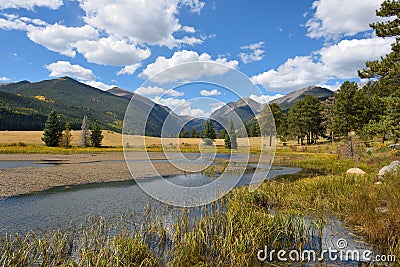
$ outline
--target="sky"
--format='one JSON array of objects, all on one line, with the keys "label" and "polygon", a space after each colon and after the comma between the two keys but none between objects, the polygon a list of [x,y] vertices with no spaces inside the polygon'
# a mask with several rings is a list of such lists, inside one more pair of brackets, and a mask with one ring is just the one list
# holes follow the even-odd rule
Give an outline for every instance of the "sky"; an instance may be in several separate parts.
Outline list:
[{"label": "sky", "polygon": [[[68,76],[104,91],[115,86],[135,92],[174,109],[178,114],[204,117],[223,104],[241,97],[248,97],[264,103],[294,90],[313,85],[323,86],[336,91],[344,80],[359,81],[356,71],[364,67],[366,61],[376,60],[390,52],[393,39],[376,37],[368,24],[381,20],[374,14],[384,0],[292,0],[270,1],[261,0],[247,1],[218,0],[212,1],[189,0],[0,0],[0,84],[28,80],[32,82]],[[211,78],[225,75],[231,71],[244,75],[250,82],[249,89],[244,89],[239,95],[231,94],[224,86],[207,82],[197,83],[190,86],[179,86],[177,82],[186,83],[197,80],[201,76]],[[169,68],[175,69],[176,80],[167,82],[153,76]],[[206,62],[210,65],[199,64],[180,69],[174,66],[195,61]],[[208,97],[208,103],[199,99]]]}]

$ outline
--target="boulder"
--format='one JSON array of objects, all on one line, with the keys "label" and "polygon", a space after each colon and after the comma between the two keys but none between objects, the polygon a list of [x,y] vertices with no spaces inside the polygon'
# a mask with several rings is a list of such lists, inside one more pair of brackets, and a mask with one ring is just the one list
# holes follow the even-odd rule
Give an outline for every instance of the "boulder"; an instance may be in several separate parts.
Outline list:
[{"label": "boulder", "polygon": [[400,167],[400,161],[398,160],[391,162],[389,166],[397,169],[398,168]]},{"label": "boulder", "polygon": [[364,175],[367,173],[359,168],[351,168],[346,171],[347,174],[358,175]]},{"label": "boulder", "polygon": [[400,167],[400,161],[397,160],[390,163],[390,165],[382,167],[378,173],[378,177],[382,177],[396,173],[397,171]]}]

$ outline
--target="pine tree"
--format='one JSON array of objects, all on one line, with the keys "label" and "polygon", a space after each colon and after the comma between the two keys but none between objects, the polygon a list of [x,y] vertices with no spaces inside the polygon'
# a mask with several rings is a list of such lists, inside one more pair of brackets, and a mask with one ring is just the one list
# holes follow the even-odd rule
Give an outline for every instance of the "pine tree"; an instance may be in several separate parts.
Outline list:
[{"label": "pine tree", "polygon": [[62,134],[62,142],[61,142],[63,147],[67,148],[71,147],[72,135],[71,130],[72,132],[72,124],[69,120],[65,125],[65,129],[63,133]]},{"label": "pine tree", "polygon": [[80,136],[79,141],[79,146],[84,147],[88,147],[90,144],[90,138],[89,125],[87,116],[84,116],[82,123]]},{"label": "pine tree", "polygon": [[187,138],[188,136],[188,131],[186,129],[182,129],[180,133],[179,134],[179,138]]},{"label": "pine tree", "polygon": [[[237,149],[237,139],[236,134],[233,123],[232,118],[229,122],[228,127],[228,131],[227,133],[229,138],[230,148],[233,149]],[[225,139],[226,141],[226,138]]]},{"label": "pine tree", "polygon": [[56,147],[59,145],[62,133],[60,125],[60,119],[58,115],[57,115],[55,111],[52,111],[49,115],[45,124],[44,132],[43,134],[42,141],[47,145],[45,146]]},{"label": "pine tree", "polygon": [[224,143],[224,147],[228,149],[231,149],[232,147],[232,146],[229,134],[227,133],[225,134]]},{"label": "pine tree", "polygon": [[101,147],[101,144],[104,136],[102,135],[102,131],[98,122],[95,122],[92,128],[91,134],[90,137],[92,146],[97,147]]},{"label": "pine tree", "polygon": [[202,136],[203,139],[207,138],[212,140],[216,139],[216,133],[214,128],[210,119],[208,119],[205,124],[205,125]]},{"label": "pine tree", "polygon": [[216,133],[214,127],[213,129],[212,121],[209,119],[208,119],[205,124],[205,126],[202,132],[202,136],[203,140],[206,145],[213,145],[213,140],[216,139]]},{"label": "pine tree", "polygon": [[227,132],[225,129],[223,129],[219,131],[218,135],[218,139],[225,139],[225,134],[226,136]]},{"label": "pine tree", "polygon": [[199,137],[196,130],[194,129],[192,129],[190,133],[190,138],[198,138]]}]

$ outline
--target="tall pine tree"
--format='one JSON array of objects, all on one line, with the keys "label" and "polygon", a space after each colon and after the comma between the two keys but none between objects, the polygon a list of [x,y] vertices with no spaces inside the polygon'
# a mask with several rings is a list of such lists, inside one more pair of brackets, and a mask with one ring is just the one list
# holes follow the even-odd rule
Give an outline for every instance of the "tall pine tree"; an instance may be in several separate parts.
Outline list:
[{"label": "tall pine tree", "polygon": [[93,125],[91,132],[91,133],[90,137],[92,146],[97,147],[101,147],[102,141],[104,136],[102,135],[102,131],[98,122],[96,121]]},{"label": "tall pine tree", "polygon": [[61,135],[62,137],[62,131],[60,125],[60,119],[58,115],[57,115],[55,111],[52,111],[49,115],[46,122],[42,139],[46,146],[55,147],[59,146]]}]

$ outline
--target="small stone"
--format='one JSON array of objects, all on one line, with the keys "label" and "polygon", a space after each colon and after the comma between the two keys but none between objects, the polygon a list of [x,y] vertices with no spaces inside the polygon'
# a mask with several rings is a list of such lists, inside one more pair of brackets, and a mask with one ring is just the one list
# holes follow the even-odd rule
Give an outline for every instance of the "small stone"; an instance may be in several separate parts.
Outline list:
[{"label": "small stone", "polygon": [[373,184],[378,185],[384,184],[382,182],[382,181],[378,181]]},{"label": "small stone", "polygon": [[378,207],[374,210],[378,213],[386,213],[390,210],[386,207]]},{"label": "small stone", "polygon": [[364,175],[367,173],[359,168],[351,168],[346,171],[347,174],[360,175]]}]

